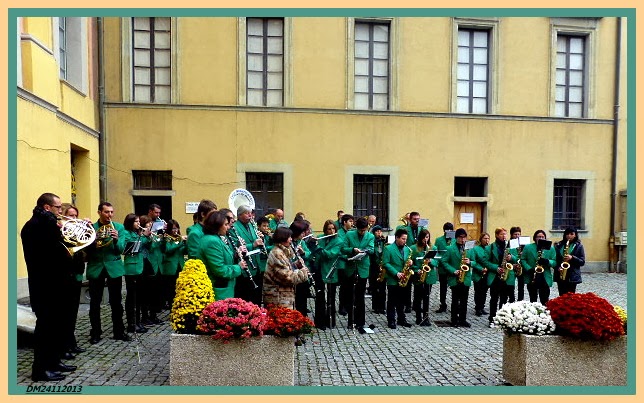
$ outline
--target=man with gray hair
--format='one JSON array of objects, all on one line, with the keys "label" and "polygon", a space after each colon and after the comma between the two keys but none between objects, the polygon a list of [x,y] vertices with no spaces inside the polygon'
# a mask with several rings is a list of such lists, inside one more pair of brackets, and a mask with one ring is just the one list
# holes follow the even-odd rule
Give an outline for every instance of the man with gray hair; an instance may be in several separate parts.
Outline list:
[{"label": "man with gray hair", "polygon": [[[263,273],[260,268],[260,257],[258,252],[250,257],[253,264],[248,267],[255,283],[258,287],[254,288],[253,282],[245,271],[242,271],[242,275],[237,278],[234,296],[254,303],[261,307],[262,297]],[[233,225],[234,231],[237,236],[241,238],[240,242],[244,243],[248,251],[257,250],[264,244],[262,239],[258,235],[255,226],[251,223],[252,213],[252,209],[247,205],[240,205],[237,210],[237,219]]]}]

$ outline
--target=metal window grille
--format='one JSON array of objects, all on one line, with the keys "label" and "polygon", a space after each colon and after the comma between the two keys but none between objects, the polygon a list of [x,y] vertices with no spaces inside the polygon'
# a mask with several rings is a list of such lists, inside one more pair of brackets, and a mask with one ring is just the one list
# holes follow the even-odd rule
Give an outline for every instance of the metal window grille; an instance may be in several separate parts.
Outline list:
[{"label": "metal window grille", "polygon": [[356,109],[377,110],[389,110],[389,76],[390,54],[389,44],[390,40],[390,24],[381,22],[355,22],[354,79],[354,103]]},{"label": "metal window grille", "polygon": [[489,68],[489,40],[490,30],[469,29],[459,28],[458,33],[457,81],[457,111],[463,113],[474,113],[481,114],[488,113],[489,107],[489,79],[490,75]]},{"label": "metal window grille", "polygon": [[255,200],[255,213],[256,217],[260,217],[268,213],[268,210],[274,208],[283,208],[284,182],[283,177],[283,173],[270,173],[246,172],[246,188],[253,196]]},{"label": "metal window grille", "polygon": [[553,212],[553,229],[562,230],[568,227],[573,227],[578,229],[582,229],[584,224],[583,219],[583,207],[585,180],[561,179],[555,179],[554,183]]},{"label": "metal window grille", "polygon": [[387,226],[389,222],[389,175],[354,175],[353,186],[353,197],[354,203],[353,210],[353,214],[356,218],[371,215],[376,215],[378,223]]},{"label": "metal window grille", "polygon": [[58,25],[59,45],[59,76],[63,79],[67,79],[67,28],[66,24],[67,20],[65,17],[59,17]]},{"label": "metal window grille", "polygon": [[487,177],[454,177],[454,196],[461,197],[483,197],[487,196]]},{"label": "metal window grille", "polygon": [[132,171],[134,184],[133,189],[136,190],[172,190],[172,171],[166,171],[136,170]]},{"label": "metal window grille", "polygon": [[582,36],[562,35],[557,35],[557,42],[556,68],[555,109],[555,115],[561,117],[584,117],[585,103],[586,59],[585,52],[586,42],[586,38]]},{"label": "metal window grille", "polygon": [[258,106],[283,106],[284,26],[284,18],[247,18],[247,53],[246,57],[247,81],[247,104]]},{"label": "metal window grille", "polygon": [[132,47],[133,51],[132,64],[133,100],[137,102],[168,103],[171,99],[171,26],[169,17],[158,18],[152,17],[133,17],[132,22]]}]

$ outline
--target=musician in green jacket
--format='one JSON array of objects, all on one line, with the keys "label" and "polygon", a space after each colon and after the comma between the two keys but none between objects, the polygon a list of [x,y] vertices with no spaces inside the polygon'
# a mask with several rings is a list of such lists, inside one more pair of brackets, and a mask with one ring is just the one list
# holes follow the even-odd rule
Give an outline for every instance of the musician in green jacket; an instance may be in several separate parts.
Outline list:
[{"label": "musician in green jacket", "polygon": [[[495,229],[495,242],[490,245],[490,253],[488,261],[487,283],[489,287],[490,291],[489,327],[494,327],[493,319],[498,309],[509,300],[509,292],[513,293],[515,280],[515,273],[513,268],[508,269],[504,266],[508,263],[511,267],[517,262],[516,256],[510,251],[507,239],[507,229],[499,227]],[[505,282],[501,277],[507,275]]]},{"label": "musician in green jacket", "polygon": [[383,235],[381,225],[374,225],[371,229],[371,231],[374,235],[374,255],[370,259],[370,275],[369,280],[372,298],[372,309],[374,313],[381,314],[386,314],[386,284],[382,278],[382,281],[378,281],[383,254],[387,243],[387,237]]},{"label": "musician in green jacket", "polygon": [[[345,269],[347,266],[347,256],[341,252],[340,257],[337,262],[337,266],[339,279],[339,294],[338,313],[343,316],[347,315],[347,310],[351,307],[345,306],[345,302],[347,299],[347,295],[348,291],[345,285],[347,283]],[[338,238],[342,239],[342,243],[348,232],[353,231],[354,217],[349,214],[344,214],[340,219],[341,226],[338,229]]]},{"label": "musician in green jacket", "polygon": [[234,297],[234,293],[236,278],[240,276],[247,263],[243,260],[236,264],[235,261],[235,250],[226,236],[226,234],[231,225],[226,212],[220,211],[209,214],[204,222],[204,235],[200,242],[200,247],[197,256],[203,262],[206,267],[208,276],[213,284],[214,297],[216,301]]},{"label": "musician in green jacket", "polygon": [[[447,273],[443,266],[441,261],[439,259],[438,267],[439,295],[440,307],[434,312],[439,313],[446,312],[447,308],[446,299],[448,287],[447,280]],[[439,253],[446,250],[453,240],[447,236],[447,231],[453,231],[454,229],[453,224],[447,221],[443,226],[444,235],[436,238],[434,246]]]},{"label": "musician in green jacket", "polygon": [[486,231],[480,234],[478,242],[471,252],[471,260],[470,265],[472,269],[472,280],[474,288],[474,294],[475,312],[476,316],[481,316],[489,314],[484,308],[487,297],[488,284],[487,283],[487,276],[488,268],[490,265],[488,260],[490,253],[490,236]]},{"label": "musician in green jacket", "polygon": [[353,260],[346,262],[344,284],[347,290],[345,305],[348,309],[348,328],[353,330],[354,324],[360,334],[367,333],[364,329],[365,321],[365,299],[366,283],[369,276],[370,256],[374,255],[374,235],[368,231],[368,222],[364,217],[360,217],[356,222],[357,231],[351,231],[346,234],[341,252]]},{"label": "musician in green jacket", "polygon": [[[413,308],[416,313],[416,324],[422,326],[430,326],[429,315],[428,317],[429,307],[429,301],[432,285],[436,283],[438,278],[436,267],[437,262],[433,259],[425,259],[425,255],[431,250],[430,239],[430,232],[426,229],[422,229],[419,233],[416,245],[411,247],[412,251],[413,269],[415,274],[414,283]],[[421,284],[420,279],[421,273],[425,278]]]},{"label": "musician in green jacket", "polygon": [[185,255],[187,251],[186,237],[181,234],[179,223],[173,219],[169,219],[164,240],[164,250],[163,259],[160,272],[163,296],[162,306],[166,309],[171,309],[175,295],[176,282],[177,278],[185,263]]},{"label": "musician in green jacket", "polygon": [[[260,259],[261,252],[257,252],[249,257],[252,263],[249,267],[249,271],[253,278],[252,282],[247,272],[244,271],[240,277],[236,280],[235,293],[235,297],[243,299],[261,306],[262,300],[262,296],[263,272],[260,271],[261,264]],[[254,226],[251,222],[252,214],[252,209],[246,205],[240,205],[237,210],[237,219],[233,225],[233,238],[238,237],[232,241],[242,238],[239,242],[244,244],[248,252],[255,251],[261,251],[264,244],[262,239],[258,236]],[[258,287],[253,286],[253,282]]]},{"label": "musician in green jacket", "polygon": [[130,213],[124,219],[123,224],[125,229],[124,234],[124,239],[125,249],[123,254],[124,260],[126,291],[125,309],[127,325],[127,332],[146,333],[147,329],[142,323],[141,319],[142,299],[143,292],[141,275],[143,271],[143,256],[141,251],[144,246],[150,240],[144,235],[149,235],[149,229],[140,226],[140,218],[136,214]]},{"label": "musician in green jacket", "polygon": [[[537,302],[537,297],[539,298],[539,302],[544,305],[548,302],[550,294],[550,288],[553,284],[553,274],[552,270],[556,265],[556,255],[554,246],[547,249],[539,249],[539,241],[546,241],[546,233],[542,230],[537,230],[533,236],[534,243],[525,246],[521,256],[521,263],[523,267],[523,271],[524,281],[527,285],[530,302]],[[535,273],[535,269],[538,264],[544,270],[539,273]]]},{"label": "musician in green jacket", "polygon": [[465,249],[465,243],[467,239],[467,234],[464,228],[458,228],[455,233],[455,243],[449,246],[446,251],[441,260],[445,269],[448,272],[447,281],[452,293],[451,314],[451,325],[454,327],[471,327],[470,323],[466,321],[469,289],[471,285],[472,269],[466,270],[464,275],[460,265],[465,265],[470,266],[470,260]]},{"label": "musician in green jacket", "polygon": [[387,299],[387,315],[388,327],[391,329],[396,329],[398,324],[404,327],[412,326],[406,319],[404,310],[403,289],[398,284],[403,275],[403,270],[408,260],[411,262],[411,250],[406,244],[408,235],[406,229],[398,229],[395,233],[395,242],[385,247],[382,264],[386,272],[385,280],[386,278],[388,296]]},{"label": "musician in green jacket", "polygon": [[203,229],[203,222],[208,214],[212,211],[217,211],[217,206],[211,200],[203,199],[200,203],[197,210],[197,214],[199,218],[197,223],[196,223],[187,229],[188,238],[187,240],[188,258],[196,260],[200,245],[200,241],[204,234]]},{"label": "musician in green jacket", "polygon": [[104,288],[107,281],[113,328],[113,339],[118,340],[128,341],[132,340],[125,332],[125,327],[123,321],[123,308],[121,300],[122,277],[125,273],[124,266],[121,256],[125,246],[124,228],[122,224],[113,222],[114,208],[109,202],[101,202],[98,206],[99,220],[93,224],[97,234],[97,239],[87,250],[87,264],[86,275],[89,281],[90,305],[90,344],[97,344],[101,339],[102,332],[100,311]]},{"label": "musician in green jacket", "polygon": [[343,245],[343,241],[337,234],[337,228],[332,220],[326,220],[323,226],[323,237],[317,240],[317,248],[311,253],[316,256],[316,262],[318,270],[318,275],[315,282],[319,282],[318,287],[322,286],[322,292],[318,292],[316,296],[314,323],[318,329],[324,330],[328,327],[335,328],[336,324],[336,311],[335,306],[336,290],[338,283],[338,274],[337,263],[339,259],[341,246]]}]

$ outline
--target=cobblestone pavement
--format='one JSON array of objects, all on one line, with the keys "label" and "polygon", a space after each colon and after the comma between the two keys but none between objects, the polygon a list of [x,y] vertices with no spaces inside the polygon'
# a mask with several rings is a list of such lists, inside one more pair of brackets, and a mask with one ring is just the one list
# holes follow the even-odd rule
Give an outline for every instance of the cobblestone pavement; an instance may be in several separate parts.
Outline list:
[{"label": "cobblestone pavement", "polygon": [[[501,373],[502,349],[502,330],[487,328],[487,318],[473,315],[472,289],[468,306],[468,320],[472,324],[471,328],[438,327],[435,322],[449,321],[449,312],[438,314],[433,312],[438,306],[438,287],[434,286],[430,298],[430,318],[434,326],[388,329],[385,316],[371,313],[371,300],[367,299],[367,324],[375,324],[374,333],[362,335],[355,331],[347,330],[346,316],[338,316],[337,328],[317,332],[307,338],[307,343],[296,348],[295,386],[352,386],[356,385],[379,386],[405,386],[416,385],[427,386],[450,385],[464,386],[481,385],[491,386],[504,384]],[[86,351],[67,363],[79,366],[76,371],[68,374],[65,380],[51,384],[95,386],[169,385],[169,335],[172,331],[168,321],[169,311],[163,311],[159,317],[165,321],[130,342],[112,340],[109,306],[102,307],[103,339],[96,345],[89,345],[89,319],[87,313],[88,305],[82,305],[79,315],[76,334],[80,344]],[[593,292],[627,309],[626,298],[627,278],[626,274],[606,273],[583,273],[583,283],[578,286],[577,292]],[[17,351],[17,382],[21,387],[32,384],[30,378],[33,349],[19,344]],[[556,286],[551,291],[552,299],[557,295]],[[408,315],[408,321],[413,322],[414,313]]]}]

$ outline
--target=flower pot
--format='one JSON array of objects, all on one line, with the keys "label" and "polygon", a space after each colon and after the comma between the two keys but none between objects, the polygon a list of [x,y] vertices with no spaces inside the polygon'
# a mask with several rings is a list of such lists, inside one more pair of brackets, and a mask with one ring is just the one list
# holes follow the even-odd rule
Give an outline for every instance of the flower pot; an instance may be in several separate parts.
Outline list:
[{"label": "flower pot", "polygon": [[226,344],[219,340],[214,340],[207,335],[172,334],[170,348],[170,385],[210,386],[292,386],[294,382],[294,364],[295,346],[292,338],[281,338],[273,336],[241,340],[233,340]]},{"label": "flower pot", "polygon": [[626,386],[627,352],[627,338],[623,336],[611,341],[584,341],[567,337],[552,335],[537,336],[522,334],[505,334],[503,341],[503,364],[502,373],[505,381],[513,385],[540,386]]}]

